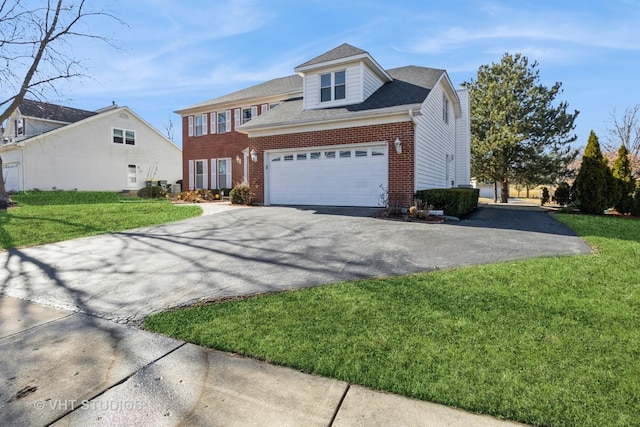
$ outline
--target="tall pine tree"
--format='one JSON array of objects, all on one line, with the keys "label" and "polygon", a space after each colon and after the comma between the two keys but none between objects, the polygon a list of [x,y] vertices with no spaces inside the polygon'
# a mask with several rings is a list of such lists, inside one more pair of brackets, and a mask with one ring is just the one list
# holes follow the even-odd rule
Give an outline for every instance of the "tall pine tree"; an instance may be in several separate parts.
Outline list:
[{"label": "tall pine tree", "polygon": [[605,158],[602,154],[598,138],[593,130],[591,131],[585,151],[582,159],[582,163],[574,184],[574,196],[578,200],[581,212],[593,214],[601,214],[615,203],[615,192],[613,176]]},{"label": "tall pine tree", "polygon": [[555,99],[561,92],[561,82],[548,87],[541,84],[537,62],[529,63],[528,59],[520,54],[511,55],[506,53],[498,64],[482,65],[478,71],[477,80],[466,83],[470,91],[472,144],[471,149],[471,166],[474,177],[481,180],[501,183],[501,201],[505,204],[508,200],[509,181],[525,183],[550,180],[557,173],[556,169],[568,166],[578,153],[569,146],[577,137],[572,133],[578,112],[567,113],[568,104],[564,102],[556,103]]}]

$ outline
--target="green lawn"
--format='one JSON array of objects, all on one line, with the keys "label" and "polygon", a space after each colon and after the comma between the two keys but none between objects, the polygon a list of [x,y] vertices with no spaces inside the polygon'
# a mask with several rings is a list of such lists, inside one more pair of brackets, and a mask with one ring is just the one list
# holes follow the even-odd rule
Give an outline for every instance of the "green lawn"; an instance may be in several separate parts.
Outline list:
[{"label": "green lawn", "polygon": [[173,311],[151,316],[146,321],[146,328],[202,345],[242,354],[353,383],[536,425],[571,426],[631,426],[640,423],[640,221],[576,215],[557,215],[594,247],[594,254],[584,256],[543,258],[383,279],[355,281]]},{"label": "green lawn", "polygon": [[0,249],[30,246],[75,238],[176,221],[200,215],[202,211],[198,206],[175,206],[167,199],[147,199],[125,198],[114,192],[37,192],[21,193],[11,197],[19,206],[5,211],[0,211]]}]

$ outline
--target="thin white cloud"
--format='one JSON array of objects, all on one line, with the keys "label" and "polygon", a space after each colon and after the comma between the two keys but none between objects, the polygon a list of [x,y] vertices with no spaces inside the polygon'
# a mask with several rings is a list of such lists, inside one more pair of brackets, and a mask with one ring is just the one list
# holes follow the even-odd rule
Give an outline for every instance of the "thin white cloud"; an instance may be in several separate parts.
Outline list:
[{"label": "thin white cloud", "polygon": [[485,15],[487,19],[474,19],[473,22],[463,19],[461,24],[434,31],[429,35],[409,44],[397,46],[399,49],[408,53],[423,54],[439,54],[473,46],[483,46],[500,44],[506,41],[520,41],[527,45],[539,44],[544,49],[553,44],[561,44],[560,48],[566,50],[575,49],[580,46],[609,49],[629,50],[633,51],[640,50],[640,34],[637,30],[637,23],[632,13],[627,17],[618,17],[606,21],[596,14],[588,15],[584,13],[579,14],[574,11],[559,11],[553,12],[509,9],[495,4],[482,6],[478,12]]}]

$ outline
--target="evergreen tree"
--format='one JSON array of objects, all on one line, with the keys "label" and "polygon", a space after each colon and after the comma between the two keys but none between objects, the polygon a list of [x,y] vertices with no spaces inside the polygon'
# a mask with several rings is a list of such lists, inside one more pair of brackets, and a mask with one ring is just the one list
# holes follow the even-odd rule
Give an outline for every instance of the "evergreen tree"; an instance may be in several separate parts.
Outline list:
[{"label": "evergreen tree", "polygon": [[602,153],[598,139],[595,133],[591,131],[585,151],[582,159],[582,163],[574,184],[574,193],[582,212],[592,214],[602,214],[604,210],[612,206],[612,202],[615,197],[613,185],[614,181],[613,176]]},{"label": "evergreen tree", "polygon": [[614,164],[612,173],[617,182],[617,199],[615,205],[616,210],[620,213],[629,213],[633,204],[633,197],[636,186],[636,182],[632,174],[631,161],[630,163],[629,152],[624,144],[619,148]]},{"label": "evergreen tree", "polygon": [[483,181],[500,182],[502,187],[502,203],[508,202],[509,181],[530,185],[553,180],[549,178],[556,168],[568,166],[577,154],[569,145],[577,138],[572,132],[578,112],[567,113],[568,106],[566,102],[555,103],[555,99],[561,91],[561,82],[548,87],[541,84],[537,62],[529,63],[528,59],[520,54],[511,55],[506,53],[498,64],[484,65],[479,68],[476,81],[465,83],[470,90],[472,143],[471,148],[471,164],[473,176]]}]

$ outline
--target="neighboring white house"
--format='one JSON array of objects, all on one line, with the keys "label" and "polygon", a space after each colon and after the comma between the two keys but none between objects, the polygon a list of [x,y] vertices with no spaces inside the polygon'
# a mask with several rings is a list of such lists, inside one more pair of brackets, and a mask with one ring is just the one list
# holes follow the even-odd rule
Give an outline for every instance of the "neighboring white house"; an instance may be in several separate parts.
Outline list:
[{"label": "neighboring white house", "polygon": [[171,184],[182,178],[182,150],[127,107],[112,106],[94,112],[76,109],[29,100],[25,100],[7,121],[0,147],[0,155],[3,161],[3,173],[7,191],[42,190],[94,190],[109,191],[136,190],[145,186],[146,180],[165,180]]}]

